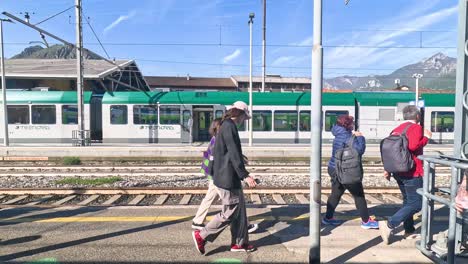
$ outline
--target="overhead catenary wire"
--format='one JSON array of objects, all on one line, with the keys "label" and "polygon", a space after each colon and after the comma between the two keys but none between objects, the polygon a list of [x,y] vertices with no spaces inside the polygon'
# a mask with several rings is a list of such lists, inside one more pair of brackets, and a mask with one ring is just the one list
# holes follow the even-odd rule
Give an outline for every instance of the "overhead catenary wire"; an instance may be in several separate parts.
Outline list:
[{"label": "overhead catenary wire", "polygon": [[34,25],[36,26],[45,22],[53,18],[70,10],[74,8],[76,6],[72,6],[64,10],[49,17],[35,24]]},{"label": "overhead catenary wire", "polygon": [[108,59],[111,59],[107,51],[100,40],[95,31],[90,22],[86,16],[83,16],[85,19],[87,23],[95,37],[98,42],[105,53]]}]

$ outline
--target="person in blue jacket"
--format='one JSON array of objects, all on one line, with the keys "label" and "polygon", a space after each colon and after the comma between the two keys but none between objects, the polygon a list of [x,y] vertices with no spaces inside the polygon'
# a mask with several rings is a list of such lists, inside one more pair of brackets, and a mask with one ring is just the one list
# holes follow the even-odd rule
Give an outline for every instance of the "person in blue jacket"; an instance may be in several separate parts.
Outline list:
[{"label": "person in blue jacket", "polygon": [[335,137],[333,141],[332,155],[328,165],[328,173],[331,178],[331,193],[327,201],[327,208],[325,216],[322,220],[322,224],[327,225],[339,225],[341,222],[333,218],[334,213],[343,193],[347,190],[351,193],[355,201],[355,204],[361,218],[361,227],[365,229],[378,229],[378,222],[369,216],[367,205],[363,188],[362,182],[351,184],[342,184],[337,179],[335,159],[335,155],[337,150],[345,147],[347,143],[354,134],[355,138],[352,147],[362,156],[364,153],[366,148],[365,139],[361,132],[354,131],[354,117],[347,115],[342,115],[337,119],[336,123],[332,128],[332,133]]}]

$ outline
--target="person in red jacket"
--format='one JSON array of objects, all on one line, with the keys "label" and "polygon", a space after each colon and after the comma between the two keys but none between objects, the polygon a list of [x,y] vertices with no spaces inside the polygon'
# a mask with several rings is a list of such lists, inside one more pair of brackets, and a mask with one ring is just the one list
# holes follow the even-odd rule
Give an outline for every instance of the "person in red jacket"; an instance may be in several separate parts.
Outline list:
[{"label": "person in red jacket", "polygon": [[412,155],[414,166],[410,171],[391,175],[387,172],[384,172],[384,176],[388,181],[392,175],[398,184],[403,197],[403,206],[392,216],[386,221],[379,221],[379,227],[384,243],[388,244],[393,234],[394,229],[403,223],[405,232],[405,237],[411,236],[415,231],[414,222],[413,218],[414,214],[420,211],[422,207],[422,197],[415,191],[419,188],[422,188],[423,184],[422,178],[424,174],[422,161],[416,157],[423,154],[423,148],[428,142],[432,135],[430,131],[422,127],[419,123],[421,116],[419,109],[416,106],[410,105],[403,108],[403,117],[405,121],[393,130],[391,134],[401,134],[408,127],[406,134],[408,141],[408,148]]}]

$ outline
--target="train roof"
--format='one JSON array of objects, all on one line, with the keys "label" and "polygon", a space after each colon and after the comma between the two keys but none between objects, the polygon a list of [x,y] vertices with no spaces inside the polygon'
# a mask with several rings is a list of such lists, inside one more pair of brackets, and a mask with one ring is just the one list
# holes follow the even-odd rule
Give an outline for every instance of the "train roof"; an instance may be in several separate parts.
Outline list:
[{"label": "train roof", "polygon": [[437,94],[422,94],[422,98],[425,102],[426,107],[427,106],[438,107],[454,107],[455,105],[455,94],[453,93],[441,93]]},{"label": "train roof", "polygon": [[[7,91],[7,100],[8,104],[27,104],[31,103],[38,104],[77,104],[77,92],[73,91]],[[84,103],[89,104],[91,98],[92,92],[84,92]],[[4,101],[0,95],[0,102]]]},{"label": "train roof", "polygon": [[361,106],[395,106],[399,103],[405,102],[414,101],[415,97],[415,93],[411,92],[354,92],[354,96]]},{"label": "train roof", "polygon": [[[182,92],[120,92],[106,93],[103,98],[103,104],[155,104],[159,102],[161,104],[183,104],[206,105],[216,104],[229,105],[237,101],[249,102],[249,96],[247,92],[190,92],[184,91]],[[306,106],[311,104],[311,93],[253,93],[253,100],[255,105],[302,105]],[[324,93],[322,97],[322,105],[354,105],[354,97],[352,93]]]}]

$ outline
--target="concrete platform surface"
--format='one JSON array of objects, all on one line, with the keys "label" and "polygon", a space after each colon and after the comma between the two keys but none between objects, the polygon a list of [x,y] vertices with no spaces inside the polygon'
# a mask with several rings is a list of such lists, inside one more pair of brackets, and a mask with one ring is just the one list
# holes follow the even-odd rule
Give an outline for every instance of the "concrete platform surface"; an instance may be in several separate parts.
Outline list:
[{"label": "concrete platform surface", "polygon": [[[67,156],[90,157],[187,157],[185,158],[194,157],[199,158],[202,152],[206,150],[207,144],[201,144],[136,144],[132,145],[126,144],[97,144],[85,147],[73,147],[69,144],[14,144],[13,146],[0,148],[0,156],[7,157],[63,157]],[[256,144],[251,147],[244,145],[243,150],[244,154],[250,158],[275,157],[281,158],[285,157],[290,158],[308,158],[310,155],[310,149],[309,145],[301,144],[292,145],[278,144]],[[453,145],[430,145],[425,148],[425,154],[430,155],[435,155],[439,154],[450,155],[453,151]],[[366,150],[364,157],[380,157],[379,145],[375,144],[368,144]],[[332,149],[330,144],[324,144],[322,148],[322,154],[325,158],[330,156]]]},{"label": "concrete platform surface", "polygon": [[[195,249],[192,241],[190,223],[196,208],[176,206],[172,207],[90,207],[84,208],[74,207],[55,209],[25,208],[18,209],[8,208],[0,210],[0,263],[180,263],[308,263],[308,206],[276,206],[260,208],[248,208],[249,217],[251,222],[259,223],[260,227],[258,231],[250,236],[251,243],[259,247],[257,251],[250,253],[239,253],[229,252],[230,235],[229,228],[222,233],[214,243],[207,244],[205,256],[200,255]],[[422,255],[414,246],[415,240],[399,240],[388,246],[382,244],[378,230],[361,230],[354,207],[342,205],[336,216],[340,219],[346,220],[343,225],[332,228],[326,226],[321,229],[321,254],[323,263],[432,263],[429,259]],[[371,207],[371,212],[382,217],[390,215],[396,207]],[[441,227],[446,224],[446,212],[439,210],[437,216],[437,225]]]}]

